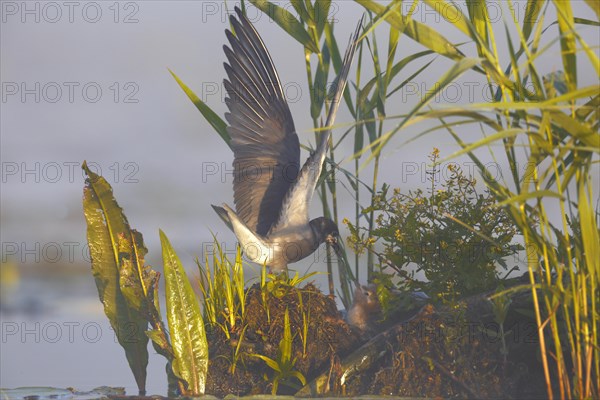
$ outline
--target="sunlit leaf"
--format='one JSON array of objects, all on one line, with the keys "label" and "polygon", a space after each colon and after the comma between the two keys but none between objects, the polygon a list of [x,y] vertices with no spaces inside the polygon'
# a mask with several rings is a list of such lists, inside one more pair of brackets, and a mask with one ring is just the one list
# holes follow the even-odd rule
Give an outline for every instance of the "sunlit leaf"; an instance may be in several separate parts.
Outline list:
[{"label": "sunlit leaf", "polygon": [[120,283],[121,290],[127,301],[130,306],[140,312],[145,313],[149,313],[149,308],[154,306],[152,301],[153,295],[152,289],[157,283],[159,277],[158,273],[145,264],[144,257],[148,250],[144,246],[142,234],[132,229],[128,234],[123,233],[119,238]]},{"label": "sunlit leaf", "polygon": [[588,270],[596,273],[596,279],[600,279],[600,239],[597,225],[596,224],[596,215],[594,215],[592,203],[593,200],[588,191],[591,186],[591,183],[588,176],[582,176],[578,186],[579,196],[579,206],[581,234],[583,243],[584,255]]},{"label": "sunlit leaf", "polygon": [[465,146],[465,147],[442,160],[439,162],[444,162],[450,159],[452,159],[466,153],[469,153],[478,148],[485,146],[502,139],[521,134],[527,132],[523,129],[519,128],[513,128],[494,133],[494,134],[487,136],[470,145]]},{"label": "sunlit leaf", "polygon": [[573,34],[574,23],[571,3],[567,1],[560,1],[554,0],[553,2],[557,10],[558,23],[560,33],[561,53],[563,61],[563,68],[565,72],[567,85],[571,91],[577,88],[576,41],[574,33]]},{"label": "sunlit leaf", "polygon": [[185,85],[173,71],[168,70],[188,97],[201,113],[209,124],[210,124],[226,143],[230,147],[231,138],[227,130],[227,124],[205,103],[186,85]]},{"label": "sunlit leaf", "polygon": [[[396,8],[386,15],[385,20],[399,30],[417,42],[439,54],[454,60],[458,60],[464,57],[457,48],[438,32],[429,26],[412,19],[407,18]],[[366,9],[378,14],[380,14],[386,11],[386,7],[371,0],[355,0]]]},{"label": "sunlit leaf", "polygon": [[317,36],[321,37],[322,33],[327,22],[329,12],[331,4],[331,0],[321,0],[315,1],[314,10],[314,19],[316,22]]},{"label": "sunlit leaf", "polygon": [[123,348],[141,394],[145,393],[146,369],[148,362],[148,338],[145,333],[148,323],[137,311],[128,304],[119,286],[119,235],[131,235],[132,233],[125,215],[113,196],[111,187],[103,177],[92,172],[84,161],[82,167],[87,176],[83,199],[83,209],[87,224],[87,238],[89,247],[93,273],[101,302],[119,343]]},{"label": "sunlit leaf", "polygon": [[467,8],[469,12],[470,20],[475,30],[481,41],[477,40],[478,48],[478,52],[480,57],[486,56],[481,47],[483,46],[487,47],[489,44],[489,37],[487,29],[487,23],[488,19],[487,10],[487,6],[484,0],[474,0],[467,2]]},{"label": "sunlit leaf", "polygon": [[294,8],[298,14],[301,20],[309,24],[313,23],[311,20],[311,16],[306,8],[305,2],[302,0],[290,0],[290,3]]},{"label": "sunlit leaf", "polygon": [[271,2],[264,0],[250,0],[252,4],[266,14],[290,35],[305,47],[314,53],[319,53],[319,48],[317,43],[315,43],[303,26],[289,11]]},{"label": "sunlit leaf", "polygon": [[535,0],[528,0],[523,21],[523,29],[522,29],[525,40],[528,40],[531,33],[535,24],[538,20],[538,17],[545,3]]},{"label": "sunlit leaf", "polygon": [[184,395],[200,395],[204,393],[208,366],[208,347],[205,329],[199,302],[193,290],[181,263],[165,234],[160,230],[160,236],[164,268],[167,315],[173,350],[175,356],[172,364],[175,374],[186,382],[187,386]]}]

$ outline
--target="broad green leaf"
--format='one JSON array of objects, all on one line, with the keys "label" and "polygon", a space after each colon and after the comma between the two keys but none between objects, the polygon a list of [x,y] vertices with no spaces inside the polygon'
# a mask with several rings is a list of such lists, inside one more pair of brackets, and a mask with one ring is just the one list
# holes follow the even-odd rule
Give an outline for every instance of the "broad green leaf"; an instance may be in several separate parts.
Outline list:
[{"label": "broad green leaf", "polygon": [[[399,30],[417,42],[439,54],[454,60],[459,60],[464,57],[456,47],[437,31],[427,25],[406,17],[396,8],[385,15],[385,20]],[[379,15],[387,11],[386,7],[371,0],[355,0],[366,9],[371,11]]]},{"label": "broad green leaf", "polygon": [[201,113],[209,124],[210,124],[226,143],[231,147],[231,138],[227,130],[227,124],[205,103],[186,85],[185,85],[173,71],[168,70],[188,97]]},{"label": "broad green leaf", "polygon": [[154,307],[153,298],[153,288],[157,283],[159,274],[144,263],[144,257],[147,251],[144,245],[142,235],[134,229],[126,233],[119,235],[120,287],[123,294],[130,307],[143,314],[149,313],[151,308]]},{"label": "broad green leaf", "polygon": [[266,14],[290,35],[305,47],[314,53],[319,53],[319,48],[317,43],[315,43],[303,26],[289,11],[275,4],[265,0],[251,0],[251,3]]},{"label": "broad green leaf", "polygon": [[83,199],[83,209],[87,224],[87,238],[89,247],[93,273],[101,302],[119,343],[123,347],[130,367],[134,375],[140,394],[145,393],[146,369],[148,362],[148,338],[145,333],[148,324],[145,318],[128,304],[119,286],[119,234],[131,235],[129,224],[122,210],[116,201],[112,193],[112,189],[105,179],[89,170],[85,161],[82,166],[87,176]]},{"label": "broad green leaf", "polygon": [[184,395],[200,395],[204,394],[208,365],[208,347],[205,329],[199,302],[194,292],[181,263],[164,232],[160,231],[165,280],[167,317],[171,338],[174,356],[172,367],[175,374],[186,382],[187,386]]},{"label": "broad green leaf", "polygon": [[119,235],[120,283],[121,290],[129,306],[135,310],[150,323],[151,329],[145,333],[152,340],[152,344],[156,352],[166,358],[168,364],[167,369],[168,391],[170,395],[176,395],[179,387],[179,382],[172,370],[173,352],[168,335],[161,317],[158,296],[158,282],[161,275],[145,264],[144,257],[147,252],[141,233],[131,229],[128,236],[124,234]]}]

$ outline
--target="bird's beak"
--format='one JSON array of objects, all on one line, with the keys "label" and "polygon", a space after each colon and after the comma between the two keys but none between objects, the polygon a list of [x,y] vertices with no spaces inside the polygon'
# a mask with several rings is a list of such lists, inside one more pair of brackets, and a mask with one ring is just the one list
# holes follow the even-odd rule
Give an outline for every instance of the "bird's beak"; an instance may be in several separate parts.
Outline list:
[{"label": "bird's beak", "polygon": [[325,242],[335,247],[336,245],[337,247],[338,243],[337,237],[331,234],[328,234],[325,239]]}]

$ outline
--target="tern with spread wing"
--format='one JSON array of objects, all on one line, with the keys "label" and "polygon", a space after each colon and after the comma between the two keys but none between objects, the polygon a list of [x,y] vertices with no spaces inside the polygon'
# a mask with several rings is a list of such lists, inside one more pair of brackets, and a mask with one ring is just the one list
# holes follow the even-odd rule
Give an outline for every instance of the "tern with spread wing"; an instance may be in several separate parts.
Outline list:
[{"label": "tern with spread wing", "polygon": [[[266,264],[271,272],[279,273],[287,270],[287,266],[310,255],[324,242],[335,243],[339,233],[336,224],[330,219],[323,217],[309,220],[309,204],[315,190],[327,152],[330,133],[329,129],[322,134],[316,149],[300,169],[300,147],[293,120],[278,76],[266,47],[254,27],[236,6],[237,19],[232,14],[230,21],[236,35],[226,29],[226,35],[231,47],[223,46],[228,62],[224,64],[228,79],[223,80],[228,96],[225,100],[229,111],[224,115],[229,125],[227,130],[231,138],[230,145],[234,153],[234,199],[236,211],[227,205],[212,207],[234,232],[245,254],[250,260],[259,264]],[[338,78],[325,126],[331,127],[344,90],[348,73],[357,45],[362,19],[350,40]]]}]

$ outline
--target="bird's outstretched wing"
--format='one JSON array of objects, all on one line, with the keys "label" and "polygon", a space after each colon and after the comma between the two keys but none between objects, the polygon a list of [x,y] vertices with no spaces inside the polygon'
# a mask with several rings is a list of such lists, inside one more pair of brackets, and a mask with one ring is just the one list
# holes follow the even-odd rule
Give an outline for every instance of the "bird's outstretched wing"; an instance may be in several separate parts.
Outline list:
[{"label": "bird's outstretched wing", "polygon": [[280,216],[285,195],[298,176],[300,148],[292,117],[281,86],[280,81],[269,54],[262,40],[248,19],[236,7],[237,19],[232,14],[230,21],[236,35],[226,29],[226,34],[231,47],[223,46],[228,62],[224,64],[228,78],[223,82],[228,95],[225,100],[229,110],[225,117],[229,124],[227,129],[232,139],[231,146],[234,152],[234,198],[237,214],[248,227],[260,235],[265,236]]},{"label": "bird's outstretched wing", "polygon": [[330,128],[334,123],[337,110],[341,101],[346,84],[348,74],[357,46],[363,18],[361,18],[353,35],[350,39],[349,44],[344,57],[341,69],[337,78],[335,91],[328,114],[325,127],[329,128],[322,135],[317,148],[313,154],[307,159],[300,172],[297,179],[285,197],[279,218],[273,228],[273,232],[279,230],[289,227],[306,225],[309,221],[309,217],[308,208],[321,172],[328,148],[328,144],[331,133]]}]

